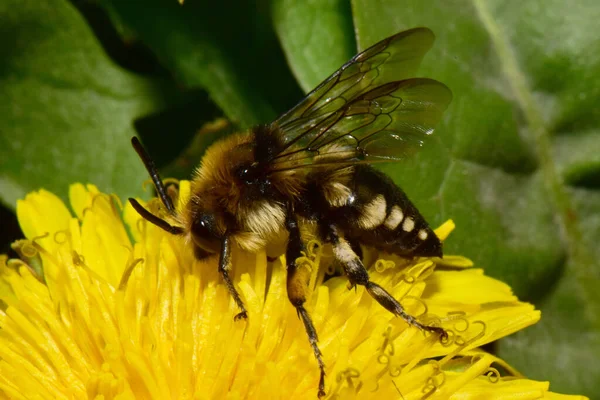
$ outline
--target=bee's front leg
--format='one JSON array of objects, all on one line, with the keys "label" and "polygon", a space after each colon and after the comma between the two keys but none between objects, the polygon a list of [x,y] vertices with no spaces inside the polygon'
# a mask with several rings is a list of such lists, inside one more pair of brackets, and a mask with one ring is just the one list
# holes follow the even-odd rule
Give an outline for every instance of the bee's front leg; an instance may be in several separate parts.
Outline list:
[{"label": "bee's front leg", "polygon": [[219,261],[219,271],[231,295],[240,309],[240,311],[234,318],[234,320],[247,319],[247,311],[239,294],[233,284],[229,275],[232,266],[231,259],[231,240],[229,236],[225,236],[221,245],[221,251]]},{"label": "bee's front leg", "polygon": [[346,274],[350,281],[351,286],[361,285],[365,287],[368,293],[380,304],[385,308],[394,314],[401,317],[405,322],[422,330],[432,332],[440,335],[443,341],[448,338],[447,332],[443,328],[425,325],[421,323],[414,317],[406,312],[403,306],[392,296],[387,291],[377,284],[371,281],[369,275],[362,262],[350,243],[343,237],[339,233],[335,225],[327,225],[320,227],[325,240],[332,244],[334,256],[342,265]]},{"label": "bee's front leg", "polygon": [[317,360],[320,370],[320,376],[318,394],[319,399],[325,395],[325,366],[323,361],[321,352],[318,346],[318,339],[317,332],[308,313],[304,307],[310,279],[310,273],[303,269],[299,269],[296,263],[297,259],[302,256],[302,251],[306,250],[301,239],[300,231],[297,220],[294,215],[289,215],[286,222],[286,227],[289,233],[289,237],[286,252],[287,276],[287,292],[289,300],[296,309],[299,317],[302,320],[315,356]]}]

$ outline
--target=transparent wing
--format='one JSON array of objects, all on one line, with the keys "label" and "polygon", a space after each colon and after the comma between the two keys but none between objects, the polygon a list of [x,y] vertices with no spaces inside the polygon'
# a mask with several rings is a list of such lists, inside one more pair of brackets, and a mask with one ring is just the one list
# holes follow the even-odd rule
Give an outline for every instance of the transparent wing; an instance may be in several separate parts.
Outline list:
[{"label": "transparent wing", "polygon": [[364,93],[321,120],[297,140],[294,144],[275,156],[271,163],[273,170],[282,170],[330,164],[341,166],[346,164],[383,162],[400,160],[420,147],[431,134],[451,100],[452,94],[446,86],[434,80],[422,78],[415,78],[402,81],[387,83]]},{"label": "transparent wing", "polygon": [[441,83],[427,79],[412,79],[424,55],[433,46],[434,34],[428,28],[415,28],[387,38],[354,57],[303,99],[299,104],[273,122],[270,129],[279,131],[282,146],[272,160],[272,167],[277,170],[336,163],[391,161],[401,159],[413,149],[419,147],[432,131],[452,97],[449,89]]}]

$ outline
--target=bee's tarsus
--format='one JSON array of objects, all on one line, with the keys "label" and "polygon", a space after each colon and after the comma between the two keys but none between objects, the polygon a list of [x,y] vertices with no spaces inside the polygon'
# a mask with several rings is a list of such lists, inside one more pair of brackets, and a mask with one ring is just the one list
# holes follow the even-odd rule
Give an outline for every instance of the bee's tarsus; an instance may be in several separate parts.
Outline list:
[{"label": "bee's tarsus", "polygon": [[245,320],[249,319],[248,318],[247,312],[245,309],[234,316],[234,321]]},{"label": "bee's tarsus", "polygon": [[449,336],[448,335],[447,331],[440,327],[428,326],[426,326],[426,330],[427,330],[433,333],[441,335],[440,336],[440,341],[443,343],[447,341]]},{"label": "bee's tarsus", "polygon": [[[324,389],[319,388],[318,395],[318,397],[319,399],[325,397],[326,395],[326,391],[325,393]],[[322,384],[321,381],[319,386],[323,385],[324,387],[324,376],[323,376],[322,380]]]},{"label": "bee's tarsus", "polygon": [[319,366],[320,372],[319,386],[318,395],[319,398],[325,396],[325,367],[324,363],[322,359],[322,354],[318,346],[318,338],[316,330],[308,313],[304,308],[305,307],[301,306],[296,306],[298,312],[305,327],[305,329],[308,335],[310,344],[313,349],[314,355],[317,360]]}]

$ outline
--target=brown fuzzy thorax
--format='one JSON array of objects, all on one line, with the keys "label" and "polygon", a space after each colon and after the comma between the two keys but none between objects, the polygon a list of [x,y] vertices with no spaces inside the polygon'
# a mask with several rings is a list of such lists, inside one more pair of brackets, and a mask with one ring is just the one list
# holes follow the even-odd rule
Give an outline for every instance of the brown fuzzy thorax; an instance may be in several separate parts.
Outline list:
[{"label": "brown fuzzy thorax", "polygon": [[[254,135],[251,131],[227,137],[215,143],[208,148],[191,182],[191,196],[186,208],[182,214],[180,223],[184,226],[187,232],[191,232],[194,220],[203,213],[210,213],[214,216],[216,229],[220,235],[231,234],[240,247],[252,251],[256,251],[266,246],[267,242],[280,234],[284,227],[286,212],[284,203],[248,195],[249,187],[238,178],[237,170],[241,165],[254,163]],[[301,175],[293,170],[270,174],[270,182],[277,192],[285,194],[291,200],[300,195],[303,182]]]},{"label": "brown fuzzy thorax", "polygon": [[253,161],[252,140],[252,135],[247,133],[230,136],[217,142],[208,148],[199,166],[195,172],[191,185],[192,192],[197,199],[197,204],[206,206],[205,209],[220,210],[225,210],[231,213],[235,213],[241,194],[242,187],[238,184],[234,169],[242,163]]}]

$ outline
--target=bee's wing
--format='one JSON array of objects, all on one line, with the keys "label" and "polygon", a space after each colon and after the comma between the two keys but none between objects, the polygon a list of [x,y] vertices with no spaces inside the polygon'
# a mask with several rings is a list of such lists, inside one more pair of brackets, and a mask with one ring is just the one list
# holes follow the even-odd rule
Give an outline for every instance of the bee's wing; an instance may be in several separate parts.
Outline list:
[{"label": "bee's wing", "polygon": [[303,99],[298,105],[273,122],[271,129],[279,131],[283,147],[271,159],[272,169],[277,170],[310,166],[315,164],[390,161],[402,158],[408,150],[421,145],[424,138],[431,133],[451,99],[451,92],[444,84],[428,79],[407,79],[414,75],[424,55],[433,44],[434,34],[428,28],[416,28],[387,38],[354,57]]}]

